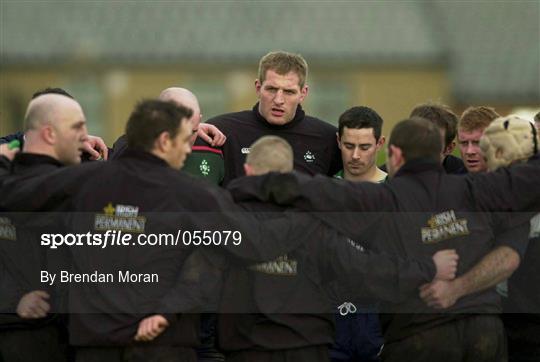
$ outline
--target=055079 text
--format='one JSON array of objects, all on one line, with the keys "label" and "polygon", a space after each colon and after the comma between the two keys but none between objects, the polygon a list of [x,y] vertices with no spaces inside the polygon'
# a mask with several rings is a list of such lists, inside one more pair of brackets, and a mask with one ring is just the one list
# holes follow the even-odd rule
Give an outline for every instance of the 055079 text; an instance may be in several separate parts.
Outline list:
[{"label": "055079 text", "polygon": [[108,230],[103,233],[93,233],[89,232],[85,233],[49,234],[42,234],[40,239],[41,245],[53,249],[63,246],[91,246],[104,248],[114,246],[175,246],[179,245],[188,246],[226,246],[230,245],[237,246],[241,244],[242,240],[242,235],[240,231],[226,230],[178,230],[176,234],[170,233],[133,234],[118,230]]}]

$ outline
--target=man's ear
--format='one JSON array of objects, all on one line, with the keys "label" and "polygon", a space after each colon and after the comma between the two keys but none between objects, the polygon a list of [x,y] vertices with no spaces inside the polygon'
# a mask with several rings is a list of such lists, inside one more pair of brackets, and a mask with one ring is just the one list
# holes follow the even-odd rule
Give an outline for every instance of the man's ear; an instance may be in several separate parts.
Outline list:
[{"label": "man's ear", "polygon": [[300,102],[303,102],[304,100],[307,96],[309,92],[309,88],[308,85],[303,85],[305,86],[301,88],[300,93],[301,93]]},{"label": "man's ear", "polygon": [[262,88],[262,84],[259,79],[255,79],[255,81],[254,83],[257,96],[260,98],[261,88]]},{"label": "man's ear", "polygon": [[377,150],[381,149],[385,143],[386,141],[385,137],[381,135],[378,141],[377,142]]},{"label": "man's ear", "polygon": [[400,148],[393,145],[389,145],[389,158],[393,159],[395,163],[395,164],[399,164],[403,159],[403,156],[402,151]]},{"label": "man's ear", "polygon": [[457,142],[453,141],[445,148],[444,154],[447,155],[451,154],[454,150]]},{"label": "man's ear", "polygon": [[342,147],[341,146],[340,137],[338,132],[336,132],[336,138],[337,144],[339,149],[341,150]]},{"label": "man's ear", "polygon": [[170,145],[171,141],[170,135],[168,132],[164,131],[157,137],[154,143],[154,145],[155,149],[160,151],[163,152],[167,151]]},{"label": "man's ear", "polygon": [[40,132],[41,137],[46,143],[51,145],[56,143],[56,132],[53,126],[51,125],[45,125],[41,127]]},{"label": "man's ear", "polygon": [[254,171],[252,166],[246,163],[243,164],[244,171],[247,177],[248,176],[252,176],[254,175]]}]

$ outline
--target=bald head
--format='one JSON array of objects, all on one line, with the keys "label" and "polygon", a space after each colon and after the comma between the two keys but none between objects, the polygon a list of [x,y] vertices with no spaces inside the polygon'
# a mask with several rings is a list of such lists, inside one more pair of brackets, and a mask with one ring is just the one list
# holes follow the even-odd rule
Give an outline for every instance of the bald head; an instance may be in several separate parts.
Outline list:
[{"label": "bald head", "polygon": [[175,104],[189,108],[193,111],[193,116],[189,120],[192,125],[193,134],[190,141],[192,146],[196,140],[198,128],[202,118],[202,116],[198,100],[196,96],[192,92],[187,89],[179,87],[171,87],[162,91],[159,96],[159,100],[176,103]]},{"label": "bald head", "polygon": [[57,94],[45,94],[32,99],[28,106],[25,117],[25,131],[38,128],[45,124],[52,124],[58,120],[60,116],[69,111],[73,111],[82,113],[82,110],[79,104],[73,99],[63,95]]},{"label": "bald head", "polygon": [[65,164],[74,164],[79,163],[83,144],[87,139],[86,120],[81,107],[78,102],[73,99],[63,95],[57,94],[44,94],[33,99],[28,106],[25,118],[25,140],[24,152],[43,154],[50,156]]},{"label": "bald head", "polygon": [[250,152],[246,159],[246,163],[244,167],[245,171],[248,176],[255,175],[261,175],[270,172],[281,172],[283,173],[292,171],[294,162],[292,148],[288,142],[281,137],[273,136],[263,136],[250,146]]}]

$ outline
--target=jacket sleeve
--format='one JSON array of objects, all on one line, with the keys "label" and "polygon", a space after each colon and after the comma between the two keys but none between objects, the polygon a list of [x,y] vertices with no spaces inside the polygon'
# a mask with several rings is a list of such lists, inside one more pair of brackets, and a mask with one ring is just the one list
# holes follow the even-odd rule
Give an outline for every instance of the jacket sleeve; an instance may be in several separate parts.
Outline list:
[{"label": "jacket sleeve", "polygon": [[537,154],[530,158],[528,162],[514,165],[498,169],[497,171],[477,174],[469,174],[467,177],[471,194],[477,207],[483,211],[529,211],[536,212],[540,211],[540,189],[539,185],[540,175],[540,154]]},{"label": "jacket sleeve", "polygon": [[14,140],[19,140],[21,143],[21,148],[20,146],[21,150],[24,142],[24,133],[22,132],[16,132],[16,133],[0,137],[0,144],[8,143]]},{"label": "jacket sleeve", "polygon": [[324,243],[321,255],[323,265],[330,270],[329,274],[345,286],[345,290],[358,295],[351,295],[357,298],[369,297],[379,300],[390,302],[398,302],[417,294],[419,286],[432,280],[436,273],[435,266],[431,258],[417,259],[410,259],[391,254],[381,253],[364,252],[361,248],[352,241],[338,234],[333,238],[325,238],[322,242]]},{"label": "jacket sleeve", "polygon": [[271,202],[311,212],[318,218],[347,235],[356,235],[371,226],[382,218],[385,213],[394,209],[395,205],[391,191],[385,185],[369,183],[355,183],[333,179],[321,175],[313,177],[297,173],[282,174],[271,173],[263,176],[254,176],[233,180],[228,186],[236,201],[240,202],[247,199],[254,199],[264,202]]},{"label": "jacket sleeve", "polygon": [[0,186],[2,182],[2,180],[10,174],[11,163],[9,159],[4,156],[0,156]]},{"label": "jacket sleeve", "polygon": [[235,232],[237,237],[241,236],[241,241],[230,237],[227,244],[222,243],[214,248],[235,257],[234,259],[243,263],[251,263],[272,260],[296,248],[316,226],[307,214],[290,211],[285,212],[257,213],[247,211],[234,204],[228,193],[216,188],[197,196],[206,210],[211,209],[215,211],[208,213],[193,213],[193,224],[200,230],[220,231],[227,230]]}]

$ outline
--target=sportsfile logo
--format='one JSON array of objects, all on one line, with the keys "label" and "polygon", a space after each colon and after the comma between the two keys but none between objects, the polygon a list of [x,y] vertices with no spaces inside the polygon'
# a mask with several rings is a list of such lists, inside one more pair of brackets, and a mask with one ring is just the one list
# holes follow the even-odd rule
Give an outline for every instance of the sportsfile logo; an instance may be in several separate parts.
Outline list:
[{"label": "sportsfile logo", "polygon": [[0,217],[0,239],[2,239],[14,241],[16,240],[16,229],[9,218],[5,217]]},{"label": "sportsfile logo", "polygon": [[115,208],[110,201],[103,209],[104,214],[95,214],[94,230],[118,230],[136,233],[143,233],[145,229],[146,218],[138,216],[139,207],[135,206],[117,204]]},{"label": "sportsfile logo", "polygon": [[421,230],[422,242],[427,244],[439,242],[447,239],[470,234],[466,219],[457,219],[453,209],[433,216],[429,219],[427,223],[429,227],[423,227]]}]

